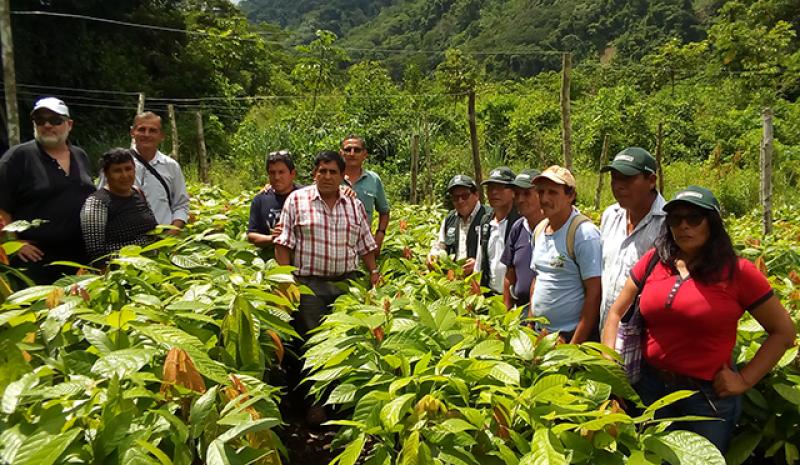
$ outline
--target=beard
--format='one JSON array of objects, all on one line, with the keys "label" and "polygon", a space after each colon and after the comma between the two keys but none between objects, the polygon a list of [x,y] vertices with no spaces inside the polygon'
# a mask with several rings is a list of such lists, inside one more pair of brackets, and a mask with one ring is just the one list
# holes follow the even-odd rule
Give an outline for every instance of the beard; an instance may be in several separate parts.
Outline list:
[{"label": "beard", "polygon": [[55,148],[60,146],[64,144],[68,138],[69,132],[68,130],[61,134],[49,135],[44,135],[39,132],[36,126],[34,126],[34,136],[35,140],[43,146],[47,148]]}]

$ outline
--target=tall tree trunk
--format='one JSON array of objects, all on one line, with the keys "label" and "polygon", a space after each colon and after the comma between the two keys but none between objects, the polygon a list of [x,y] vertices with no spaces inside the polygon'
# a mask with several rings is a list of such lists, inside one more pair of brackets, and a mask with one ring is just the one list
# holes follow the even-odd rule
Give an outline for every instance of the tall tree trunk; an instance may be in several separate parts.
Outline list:
[{"label": "tall tree trunk", "polygon": [[16,84],[14,52],[10,13],[10,0],[0,0],[0,32],[0,41],[2,41],[2,50],[3,72],[6,108],[6,124],[9,148],[20,143],[20,134]]}]

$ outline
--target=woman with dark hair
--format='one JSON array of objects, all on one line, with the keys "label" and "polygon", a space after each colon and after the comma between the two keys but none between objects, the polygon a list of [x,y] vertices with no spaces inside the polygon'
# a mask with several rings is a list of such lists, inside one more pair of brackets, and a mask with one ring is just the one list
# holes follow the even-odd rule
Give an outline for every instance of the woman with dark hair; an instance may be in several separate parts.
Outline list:
[{"label": "woman with dark hair", "polygon": [[[610,310],[603,332],[603,342],[613,349],[620,319],[633,302],[641,287],[640,308],[645,328],[642,350],[643,361],[642,378],[633,386],[647,405],[672,392],[685,389],[699,392],[659,410],[658,415],[663,418],[691,415],[711,417],[716,420],[676,422],[670,428],[693,431],[707,438],[722,452],[726,453],[741,407],[741,395],[756,384],[778,361],[794,342],[795,328],[787,312],[773,292],[768,281],[751,262],[737,256],[721,219],[719,203],[709,190],[690,185],[664,206],[667,216],[655,248],[647,252],[634,267],[622,291]],[[732,362],[738,322],[746,310],[766,329],[767,337],[753,358],[738,371]]]},{"label": "woman with dark hair", "polygon": [[146,233],[156,228],[157,222],[141,190],[134,187],[135,167],[132,150],[115,148],[103,154],[101,161],[106,184],[88,197],[81,212],[81,226],[87,253],[93,261],[104,262],[105,257],[127,245],[144,245],[152,240]]}]

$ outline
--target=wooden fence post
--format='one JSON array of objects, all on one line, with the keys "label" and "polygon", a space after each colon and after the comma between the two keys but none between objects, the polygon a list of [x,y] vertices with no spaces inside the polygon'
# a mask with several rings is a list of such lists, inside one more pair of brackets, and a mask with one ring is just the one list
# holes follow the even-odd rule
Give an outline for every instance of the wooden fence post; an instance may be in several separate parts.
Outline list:
[{"label": "wooden fence post", "polygon": [[200,181],[207,184],[209,180],[207,155],[205,141],[204,141],[203,118],[201,111],[197,111],[196,114],[197,134],[199,171],[198,172]]},{"label": "wooden fence post", "polygon": [[141,91],[138,95],[137,114],[137,115],[142,113],[144,112],[145,104],[145,93]]},{"label": "wooden fence post", "polygon": [[659,121],[657,129],[656,152],[656,159],[658,175],[658,189],[663,196],[664,192],[665,174],[662,163],[663,129],[663,123]]},{"label": "wooden fence post", "polygon": [[10,0],[0,0],[0,32],[0,41],[2,41],[2,58],[6,115],[6,124],[9,147],[20,144],[20,134],[16,84],[14,52],[10,14]]},{"label": "wooden fence post", "polygon": [[763,127],[763,133],[760,150],[760,199],[762,204],[763,214],[762,218],[763,232],[766,235],[772,233],[772,165],[773,143],[773,123],[772,118],[773,116],[771,108],[765,108],[762,115]]},{"label": "wooden fence post", "polygon": [[[610,136],[606,134],[603,139],[603,142],[600,159],[600,170],[607,163],[608,155],[608,149]],[[596,191],[595,200],[595,209],[598,210],[600,209],[600,205],[602,189],[603,185],[603,173],[600,171],[598,171],[598,183]]]},{"label": "wooden fence post", "polygon": [[415,133],[412,137],[411,146],[411,179],[410,200],[411,204],[417,204],[418,197],[417,196],[417,181],[419,165],[419,135]]},{"label": "wooden fence post", "polygon": [[[468,94],[468,118],[472,156],[476,183],[481,187],[482,179],[482,171],[479,150],[477,130],[475,110],[476,96],[474,89],[471,89]],[[478,190],[482,202],[484,197],[482,189]]]},{"label": "wooden fence post", "polygon": [[179,151],[180,146],[179,142],[175,110],[173,104],[168,104],[168,113],[170,121],[171,136],[172,148],[172,158],[179,161],[180,160]]},{"label": "wooden fence post", "polygon": [[562,122],[562,149],[564,164],[566,168],[572,171],[571,134],[570,105],[571,107],[570,94],[571,53],[565,51],[562,55],[562,71],[561,94],[560,98]]},{"label": "wooden fence post", "polygon": [[433,188],[432,190],[433,179],[432,175],[433,165],[431,157],[430,142],[430,123],[426,120],[424,125],[425,137],[424,146],[426,171],[425,190],[425,195],[426,203],[433,202]]}]

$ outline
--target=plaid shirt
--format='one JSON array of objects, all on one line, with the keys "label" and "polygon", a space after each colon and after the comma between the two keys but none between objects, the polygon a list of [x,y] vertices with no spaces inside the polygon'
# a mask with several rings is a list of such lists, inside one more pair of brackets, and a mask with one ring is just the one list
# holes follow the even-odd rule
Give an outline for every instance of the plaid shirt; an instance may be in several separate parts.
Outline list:
[{"label": "plaid shirt", "polygon": [[279,222],[283,228],[281,234],[273,242],[293,250],[293,264],[297,269],[296,274],[300,276],[314,276],[331,277],[357,270],[359,266],[359,258],[377,248],[369,227],[364,206],[359,200],[340,195],[332,209],[322,200],[316,185],[293,191],[286,199]]}]

